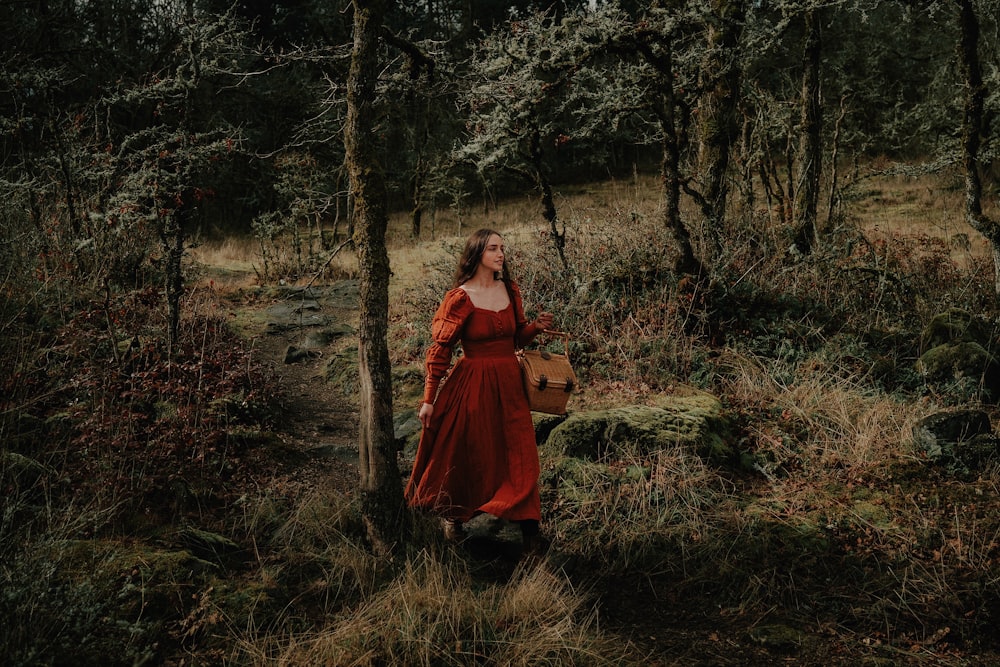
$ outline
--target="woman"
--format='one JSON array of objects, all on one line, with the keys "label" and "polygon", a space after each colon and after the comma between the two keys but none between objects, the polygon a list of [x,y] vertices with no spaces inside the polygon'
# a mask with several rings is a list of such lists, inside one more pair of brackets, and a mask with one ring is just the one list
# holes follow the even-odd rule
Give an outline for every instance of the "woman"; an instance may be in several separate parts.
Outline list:
[{"label": "woman", "polygon": [[[533,425],[514,349],[528,344],[539,332],[552,326],[553,314],[544,311],[531,323],[525,317],[519,289],[510,277],[501,236],[491,229],[481,229],[468,238],[457,268],[452,289],[447,292],[432,321],[432,343],[426,355],[426,380],[419,418],[423,427],[413,469],[405,494],[410,506],[430,510],[443,518],[446,538],[454,541],[462,538],[462,523],[482,512],[520,524],[525,553],[536,554],[544,549],[545,541],[540,534],[539,462]],[[449,371],[455,344],[461,342],[463,354]]]}]

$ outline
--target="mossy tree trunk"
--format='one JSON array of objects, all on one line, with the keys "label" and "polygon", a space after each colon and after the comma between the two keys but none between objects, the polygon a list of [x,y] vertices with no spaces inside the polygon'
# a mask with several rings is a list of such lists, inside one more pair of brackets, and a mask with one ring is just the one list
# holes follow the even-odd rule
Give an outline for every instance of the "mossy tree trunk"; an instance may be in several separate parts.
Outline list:
[{"label": "mossy tree trunk", "polygon": [[702,178],[700,202],[707,226],[707,237],[717,255],[721,250],[720,228],[725,219],[728,190],[727,174],[732,146],[739,131],[738,112],[739,85],[741,76],[738,51],[740,32],[744,23],[745,11],[745,0],[710,0],[711,14],[706,23],[706,44],[699,77],[701,93],[698,105],[698,172]]},{"label": "mossy tree trunk", "polygon": [[970,225],[984,236],[990,244],[994,261],[995,296],[1000,300],[1000,224],[982,213],[982,184],[979,161],[979,157],[984,127],[984,107],[986,91],[983,81],[979,53],[980,23],[972,0],[958,0],[960,33],[959,56],[960,66],[966,91],[963,128],[963,159],[965,172],[966,218]]},{"label": "mossy tree trunk", "polygon": [[634,32],[629,39],[608,45],[611,52],[637,53],[658,73],[660,80],[652,107],[660,127],[661,137],[661,176],[663,188],[663,223],[675,244],[674,268],[676,273],[697,276],[706,275],[705,267],[695,253],[690,234],[682,219],[680,206],[683,177],[681,170],[682,151],[686,148],[684,140],[691,115],[683,112],[688,108],[678,104],[674,66],[674,33],[643,29]]},{"label": "mossy tree trunk", "polygon": [[378,161],[378,140],[376,104],[376,82],[379,70],[378,51],[381,28],[390,0],[354,0],[354,39],[347,91],[347,114],[344,140],[353,206],[354,238],[359,259],[360,279],[359,372],[360,411],[359,440],[360,477],[364,518],[370,540],[378,551],[388,552],[403,539],[406,524],[401,481],[397,463],[392,417],[391,373],[387,342],[390,266],[385,240],[388,222],[384,173]]},{"label": "mossy tree trunk", "polygon": [[[701,276],[706,273],[701,261],[695,254],[690,235],[682,220],[680,211],[681,171],[680,167],[681,155],[681,143],[678,139],[677,117],[676,112],[677,106],[674,88],[673,55],[671,42],[667,40],[662,46],[662,51],[658,59],[658,66],[664,78],[664,86],[660,94],[657,112],[663,135],[662,146],[661,176],[663,180],[664,210],[664,223],[676,243],[677,253],[675,260],[675,269],[678,274]],[[650,55],[646,60],[653,60]]]},{"label": "mossy tree trunk", "polygon": [[796,192],[796,226],[794,242],[799,251],[805,254],[810,254],[818,242],[818,231],[817,217],[822,166],[822,114],[820,86],[821,49],[820,8],[814,8],[806,11],[801,102],[800,151],[800,172],[798,180],[800,185]]}]

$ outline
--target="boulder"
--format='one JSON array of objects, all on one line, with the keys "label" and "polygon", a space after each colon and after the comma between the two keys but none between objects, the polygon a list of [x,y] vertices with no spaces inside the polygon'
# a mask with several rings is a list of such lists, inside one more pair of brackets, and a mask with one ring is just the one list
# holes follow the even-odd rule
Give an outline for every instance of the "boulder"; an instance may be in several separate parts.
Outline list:
[{"label": "boulder", "polygon": [[940,345],[961,343],[965,342],[976,343],[988,349],[991,338],[990,326],[984,321],[961,309],[953,308],[934,316],[921,333],[920,344],[921,353],[927,351]]},{"label": "boulder", "polygon": [[997,456],[1000,451],[1000,439],[993,434],[988,414],[982,410],[972,409],[962,409],[934,413],[919,420],[912,428],[913,443],[918,450],[924,453],[929,461],[963,469],[980,467],[983,463]]},{"label": "boulder", "polygon": [[625,443],[647,453],[679,444],[692,447],[702,457],[713,462],[720,463],[734,459],[734,452],[727,440],[728,426],[722,412],[722,403],[710,394],[698,393],[693,395],[661,397],[655,405],[636,405],[573,413],[552,429],[544,444],[548,450],[564,455],[596,461],[622,453]]},{"label": "boulder", "polygon": [[991,399],[997,398],[1000,394],[1000,361],[978,342],[963,341],[953,343],[943,343],[924,352],[917,361],[917,369],[929,382],[942,382],[969,383],[968,389],[974,394],[978,394],[983,389]]},{"label": "boulder", "polygon": [[992,401],[1000,397],[1000,361],[990,352],[994,347],[993,329],[988,322],[961,309],[953,308],[934,316],[923,330],[920,337],[920,355],[915,366],[927,382],[949,385],[950,390],[959,390],[964,396],[977,397],[983,395]]},{"label": "boulder", "polygon": [[410,456],[415,456],[416,450],[419,443],[421,431],[422,427],[418,417],[418,410],[411,408],[396,413],[393,418],[394,438],[400,451],[404,452]]},{"label": "boulder", "polygon": [[196,558],[200,561],[216,564],[227,569],[240,569],[249,561],[249,554],[244,548],[227,537],[213,532],[193,527],[186,527],[179,530],[176,536],[178,542]]},{"label": "boulder", "polygon": [[23,489],[34,487],[43,479],[49,476],[52,472],[47,466],[30,457],[11,451],[0,451],[0,482],[5,487],[11,487]]},{"label": "boulder", "polygon": [[358,350],[355,346],[340,351],[333,355],[327,362],[324,375],[327,382],[333,386],[339,388],[345,396],[356,397],[359,390],[358,365]]}]

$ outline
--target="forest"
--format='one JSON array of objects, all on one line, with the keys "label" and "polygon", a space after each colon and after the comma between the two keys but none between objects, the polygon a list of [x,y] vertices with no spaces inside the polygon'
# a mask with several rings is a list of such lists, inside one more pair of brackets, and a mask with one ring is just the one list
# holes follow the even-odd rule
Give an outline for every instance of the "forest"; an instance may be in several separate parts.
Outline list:
[{"label": "forest", "polygon": [[[995,0],[481,0],[5,0],[0,6],[0,594],[0,663],[12,665],[973,665],[1000,664],[1000,434],[1000,212],[999,208],[1000,4]],[[519,558],[512,526],[484,519],[464,544],[446,542],[435,519],[406,509],[402,491],[413,460],[430,322],[466,236],[482,226],[501,230],[529,311],[552,310],[580,380],[565,416],[535,415],[547,554],[537,563]]]}]

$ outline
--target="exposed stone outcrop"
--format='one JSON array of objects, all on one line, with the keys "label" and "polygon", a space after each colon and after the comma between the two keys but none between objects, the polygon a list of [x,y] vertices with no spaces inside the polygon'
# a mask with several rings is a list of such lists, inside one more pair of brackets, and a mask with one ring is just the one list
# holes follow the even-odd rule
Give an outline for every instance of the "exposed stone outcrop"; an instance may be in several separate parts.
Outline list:
[{"label": "exposed stone outcrop", "polygon": [[911,427],[914,446],[927,457],[929,461],[942,464],[958,471],[966,471],[980,468],[984,463],[1000,454],[1000,438],[993,434],[989,417],[984,411],[975,409],[962,409],[934,413],[923,418]]},{"label": "exposed stone outcrop", "polygon": [[573,413],[552,428],[544,442],[545,448],[561,454],[595,461],[620,452],[621,445],[625,443],[646,452],[679,444],[690,446],[705,459],[718,463],[734,459],[734,452],[727,440],[728,426],[722,412],[722,403],[715,397],[702,392],[683,396],[669,395],[659,398],[654,405],[636,405]]},{"label": "exposed stone outcrop", "polygon": [[921,354],[917,362],[917,369],[928,382],[949,384],[962,389],[970,396],[981,396],[989,400],[997,400],[1000,396],[1000,362],[994,354],[995,344],[991,327],[985,321],[959,309],[951,309],[932,318],[921,334],[920,343]]}]

